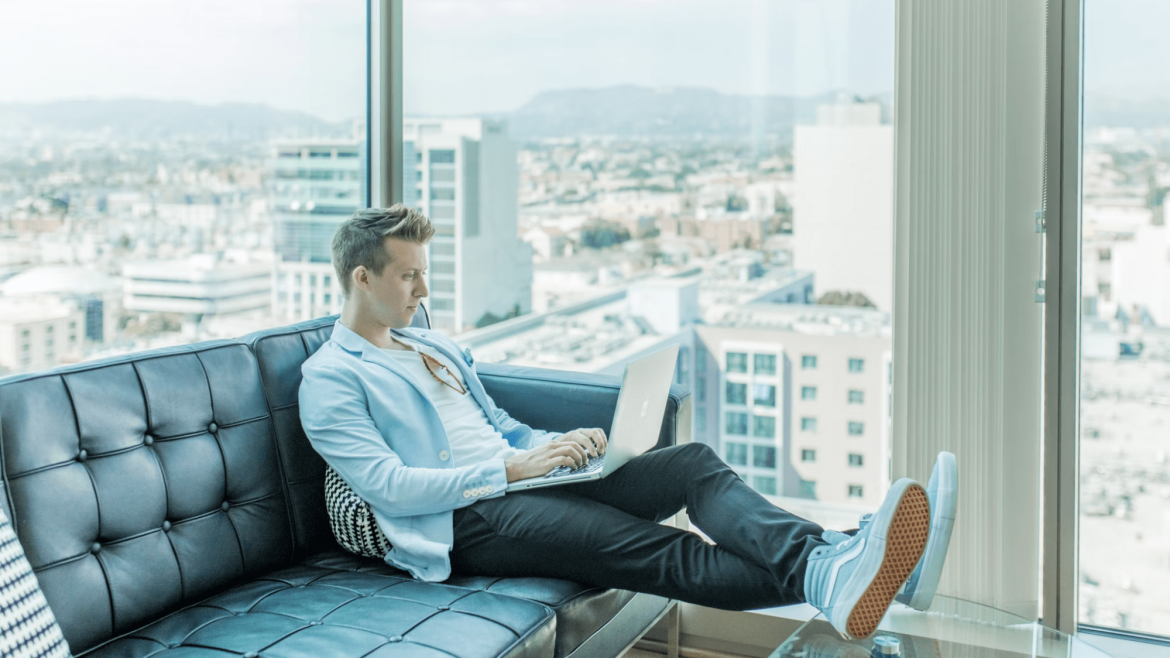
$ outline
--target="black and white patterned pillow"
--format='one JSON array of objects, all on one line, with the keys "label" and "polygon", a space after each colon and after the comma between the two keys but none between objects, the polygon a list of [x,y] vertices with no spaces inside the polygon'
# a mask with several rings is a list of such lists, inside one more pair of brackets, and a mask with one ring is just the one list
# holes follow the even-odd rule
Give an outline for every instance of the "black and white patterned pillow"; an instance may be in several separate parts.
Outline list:
[{"label": "black and white patterned pillow", "polygon": [[52,658],[69,656],[69,648],[47,603],[8,518],[0,510],[0,656],[7,658]]},{"label": "black and white patterned pillow", "polygon": [[377,524],[369,504],[357,495],[332,467],[327,466],[325,477],[325,496],[330,525],[336,540],[346,550],[361,556],[383,559],[392,547],[391,544]]}]

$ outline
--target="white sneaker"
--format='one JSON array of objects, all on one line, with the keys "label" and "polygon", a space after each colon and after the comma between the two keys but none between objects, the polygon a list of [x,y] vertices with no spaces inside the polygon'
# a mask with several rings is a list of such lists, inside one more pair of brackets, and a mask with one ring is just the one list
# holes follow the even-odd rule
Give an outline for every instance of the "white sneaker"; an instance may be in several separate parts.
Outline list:
[{"label": "white sneaker", "polygon": [[877,628],[895,595],[917,565],[926,545],[930,529],[930,507],[925,490],[915,481],[904,477],[892,486],[883,504],[866,525],[853,538],[828,530],[823,535],[830,545],[816,548],[809,557],[805,575],[804,592],[806,601],[820,610],[835,629],[848,639],[867,638]]}]

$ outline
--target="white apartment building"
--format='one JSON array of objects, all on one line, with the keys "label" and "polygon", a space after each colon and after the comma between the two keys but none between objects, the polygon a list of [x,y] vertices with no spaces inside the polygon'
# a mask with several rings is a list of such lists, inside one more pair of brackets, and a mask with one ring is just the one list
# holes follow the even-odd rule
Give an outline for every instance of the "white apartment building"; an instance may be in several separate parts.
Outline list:
[{"label": "white apartment building", "polygon": [[225,263],[210,255],[198,255],[179,260],[134,262],[123,266],[124,296],[123,306],[128,310],[143,312],[164,312],[198,316],[220,315],[267,309],[272,299],[272,271],[269,265]]},{"label": "white apartment building", "polygon": [[893,257],[893,127],[881,124],[881,107],[871,102],[819,106],[817,125],[795,127],[794,153],[793,246],[794,268],[813,271],[820,291],[854,291],[863,293],[882,310],[892,312]]},{"label": "white apartment building", "polygon": [[501,318],[513,313],[529,313],[532,303],[532,248],[519,238],[517,224],[517,158],[515,145],[507,136],[505,122],[482,119],[415,119],[404,120],[404,203],[416,207],[430,218],[437,230],[430,244],[428,281],[431,293],[427,304],[432,327],[454,334],[469,330],[490,315]]},{"label": "white apartment building", "polygon": [[271,166],[276,258],[273,268],[270,303],[277,321],[294,322],[339,313],[342,305],[342,291],[336,280],[331,259],[331,243],[336,227],[365,205],[364,149],[360,138],[346,140],[306,140],[277,144]]},{"label": "white apartment building", "polygon": [[710,444],[756,490],[766,495],[808,498],[828,503],[880,504],[889,484],[891,339],[885,313],[869,310],[813,306],[791,307],[763,304],[746,306],[737,321],[720,326],[697,326],[693,424],[695,440]]},{"label": "white apartment building", "polygon": [[80,361],[85,337],[85,311],[72,304],[51,298],[23,299],[0,298],[0,371],[22,372],[52,367],[64,361]]}]

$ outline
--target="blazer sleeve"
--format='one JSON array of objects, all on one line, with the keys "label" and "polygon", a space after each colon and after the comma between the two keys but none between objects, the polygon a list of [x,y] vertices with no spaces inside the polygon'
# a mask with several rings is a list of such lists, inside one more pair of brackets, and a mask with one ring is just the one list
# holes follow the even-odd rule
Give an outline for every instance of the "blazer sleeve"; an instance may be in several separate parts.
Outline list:
[{"label": "blazer sleeve", "polygon": [[312,446],[373,510],[390,517],[402,517],[443,512],[463,507],[482,499],[504,495],[507,484],[504,460],[496,459],[462,467],[428,468],[406,466],[399,455],[389,447],[367,410],[367,396],[355,373],[345,368],[324,364],[312,366],[306,362],[299,394],[301,423]]}]

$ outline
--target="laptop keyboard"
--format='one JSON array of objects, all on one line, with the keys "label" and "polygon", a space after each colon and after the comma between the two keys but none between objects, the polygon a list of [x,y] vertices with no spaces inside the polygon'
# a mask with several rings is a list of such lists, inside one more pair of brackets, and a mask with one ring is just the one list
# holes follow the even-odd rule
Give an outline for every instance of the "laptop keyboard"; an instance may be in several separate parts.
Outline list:
[{"label": "laptop keyboard", "polygon": [[599,470],[603,467],[605,456],[600,454],[599,456],[591,458],[588,462],[580,467],[574,469],[566,466],[556,467],[543,477],[548,478],[591,473]]}]

